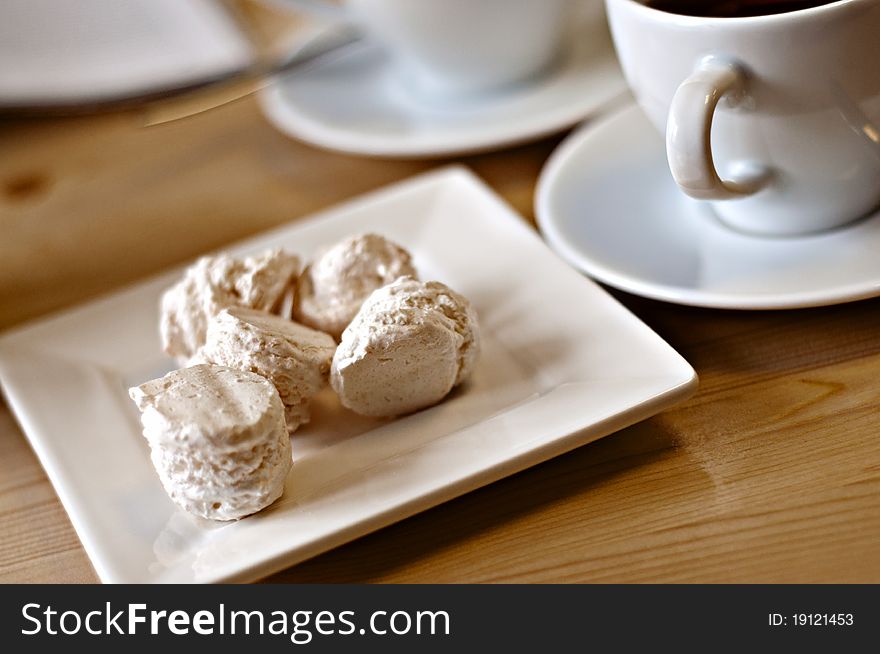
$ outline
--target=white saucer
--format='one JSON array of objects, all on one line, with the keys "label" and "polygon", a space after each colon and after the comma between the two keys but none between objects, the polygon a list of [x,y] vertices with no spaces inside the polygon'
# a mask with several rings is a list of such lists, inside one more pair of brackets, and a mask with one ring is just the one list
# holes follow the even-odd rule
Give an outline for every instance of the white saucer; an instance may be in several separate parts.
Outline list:
[{"label": "white saucer", "polygon": [[278,129],[298,139],[329,149],[374,156],[407,157],[443,156],[480,151],[527,141],[563,130],[579,122],[625,92],[626,86],[615,56],[601,4],[592,0],[584,6],[584,16],[572,32],[577,36],[559,63],[542,77],[461,105],[431,106],[417,100],[401,87],[385,53],[371,43],[281,79],[260,93],[265,115]]},{"label": "white saucer", "polygon": [[146,95],[170,88],[189,85],[245,69],[255,61],[253,48],[232,17],[220,4],[211,0],[82,0],[60,3],[55,0],[3,0],[0,4],[0,109],[7,111],[66,109],[124,100],[133,96]]},{"label": "white saucer", "polygon": [[687,305],[737,309],[776,309],[831,305],[880,295],[880,211],[848,227],[815,235],[792,238],[765,238],[738,233],[718,222],[708,205],[682,195],[671,178],[666,161],[663,139],[636,105],[631,104],[605,119],[585,126],[566,139],[553,154],[541,174],[536,195],[536,211],[539,227],[552,248],[574,266],[604,283],[638,295]]}]

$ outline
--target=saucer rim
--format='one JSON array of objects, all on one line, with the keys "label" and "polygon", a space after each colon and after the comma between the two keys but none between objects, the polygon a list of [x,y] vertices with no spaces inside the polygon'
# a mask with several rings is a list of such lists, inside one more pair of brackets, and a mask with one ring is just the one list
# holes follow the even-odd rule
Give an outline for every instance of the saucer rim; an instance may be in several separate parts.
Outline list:
[{"label": "saucer rim", "polygon": [[[628,101],[576,129],[564,139],[550,155],[542,168],[537,181],[534,202],[535,218],[539,231],[549,246],[565,261],[591,278],[619,290],[650,299],[691,307],[745,311],[765,311],[813,308],[854,302],[880,296],[880,275],[874,282],[862,282],[819,291],[806,291],[787,293],[737,293],[700,290],[653,282],[620,271],[596,261],[568,241],[559,228],[552,207],[552,200],[560,174],[578,152],[587,147],[596,134],[612,128],[608,124],[622,119],[623,114],[629,112],[643,112],[631,94]],[[879,211],[872,214],[865,219],[880,215]]]},{"label": "saucer rim", "polygon": [[[609,35],[608,43],[613,60],[616,64],[616,88],[599,99],[578,99],[541,113],[539,117],[529,116],[527,128],[499,133],[495,131],[487,135],[475,134],[469,125],[464,126],[465,137],[457,140],[437,140],[427,143],[411,138],[388,139],[387,135],[376,136],[326,126],[298,110],[281,95],[285,77],[275,77],[257,93],[258,104],[267,121],[281,133],[311,145],[335,152],[370,157],[404,159],[446,158],[491,152],[529,143],[561,133],[593,117],[606,114],[626,100],[629,91],[613,50],[613,45]],[[300,46],[319,38],[328,28],[312,30],[303,36]],[[557,74],[569,70],[580,62],[579,57],[570,57],[558,67]],[[517,92],[528,96],[540,90],[546,81],[535,81],[530,89]],[[379,47],[374,43],[365,43],[363,47],[373,49]]]},{"label": "saucer rim", "polygon": [[259,93],[260,107],[273,127],[283,134],[307,144],[333,152],[375,158],[392,158],[404,160],[416,160],[430,158],[445,158],[483,154],[531,143],[560,134],[595,116],[600,116],[614,110],[627,95],[626,89],[611,95],[603,101],[591,104],[587,110],[581,107],[551,121],[547,121],[538,127],[505,136],[473,137],[468,144],[453,141],[446,144],[421,145],[416,141],[401,140],[393,142],[377,138],[359,137],[358,142],[348,141],[336,130],[327,127],[300,114],[295,121],[280,107],[286,104],[280,96],[280,90],[274,83]]}]

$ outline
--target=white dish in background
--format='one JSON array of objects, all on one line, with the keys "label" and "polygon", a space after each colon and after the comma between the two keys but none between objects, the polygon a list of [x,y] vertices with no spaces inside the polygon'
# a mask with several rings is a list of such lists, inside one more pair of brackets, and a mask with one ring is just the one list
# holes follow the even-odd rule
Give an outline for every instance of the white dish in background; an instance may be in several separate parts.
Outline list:
[{"label": "white dish in background", "polygon": [[466,103],[434,106],[416,99],[403,89],[387,55],[377,46],[369,43],[279,79],[260,93],[264,114],[279,130],[301,140],[325,148],[358,154],[393,157],[432,157],[482,151],[536,139],[574,125],[624,94],[627,88],[615,56],[601,2],[579,0],[579,22],[572,27],[573,39],[559,63],[540,77]]},{"label": "white dish in background", "polygon": [[230,248],[239,253],[280,246],[304,254],[353,232],[373,230],[410,247],[423,277],[442,280],[471,299],[480,315],[484,349],[473,380],[437,406],[393,421],[361,418],[341,408],[330,390],[320,396],[311,423],[293,435],[294,464],[282,499],[259,514],[234,523],[215,523],[194,518],[178,510],[165,494],[150,463],[137,412],[125,389],[169,370],[174,364],[161,354],[156,322],[158,296],[181,272],[173,271],[121,292],[5,334],[0,340],[0,381],[11,406],[56,489],[101,579],[107,582],[199,582],[256,579],[639,421],[691,395],[697,383],[693,369],[668,345],[604,291],[560,261],[508,206],[468,171],[454,166],[414,178]]},{"label": "white dish in background", "polygon": [[610,116],[581,128],[566,139],[552,155],[541,174],[535,201],[537,222],[549,245],[576,268],[613,287],[646,297],[693,306],[738,309],[783,309],[827,305],[880,296],[880,211],[863,220],[832,231],[798,237],[763,237],[740,233],[720,223],[707,203],[686,197],[674,183],[667,164],[664,140],[637,105],[631,104]]},{"label": "white dish in background", "polygon": [[88,0],[61,3],[56,0],[4,0],[0,5],[0,108],[72,105],[112,100],[161,88],[201,80],[245,67],[252,62],[253,54],[250,44],[220,5],[209,0]]}]

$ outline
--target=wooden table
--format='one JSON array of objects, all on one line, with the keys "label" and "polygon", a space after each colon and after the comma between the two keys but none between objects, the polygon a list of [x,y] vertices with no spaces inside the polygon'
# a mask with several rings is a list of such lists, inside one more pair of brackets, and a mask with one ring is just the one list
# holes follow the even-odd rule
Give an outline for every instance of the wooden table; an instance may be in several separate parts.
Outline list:
[{"label": "wooden table", "polygon": [[[645,422],[352,543],[272,577],[271,582],[880,582],[880,300],[802,311],[743,313],[685,308],[614,294],[682,353],[701,374],[701,390],[691,401]],[[265,122],[251,98],[182,121],[143,129],[138,114],[0,124],[0,329],[83,300],[235,240],[436,166],[442,162],[373,160],[320,151],[280,136]],[[97,579],[60,504],[7,407],[0,404],[0,582],[92,582]],[[511,150],[461,159],[530,219],[535,180],[558,138]]]}]

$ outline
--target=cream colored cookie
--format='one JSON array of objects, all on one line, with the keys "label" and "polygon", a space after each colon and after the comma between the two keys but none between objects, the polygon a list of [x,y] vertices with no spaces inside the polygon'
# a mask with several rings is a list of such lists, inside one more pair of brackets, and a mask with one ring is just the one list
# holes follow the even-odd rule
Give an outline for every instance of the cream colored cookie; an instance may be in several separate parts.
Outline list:
[{"label": "cream colored cookie", "polygon": [[293,315],[297,321],[330,334],[338,340],[346,326],[351,322],[361,305],[372,292],[402,276],[418,277],[410,255],[405,249],[379,235],[367,234],[350,237],[322,251],[304,270],[298,281],[294,304]]},{"label": "cream colored cookie", "polygon": [[469,377],[479,356],[480,342],[476,313],[464,297],[438,282],[420,282],[410,278],[402,278],[373,292],[343,334],[332,363],[331,382],[343,405],[360,414],[372,416],[392,416],[412,412],[439,402],[455,386]]},{"label": "cream colored cookie", "polygon": [[284,405],[288,430],[292,432],[309,420],[309,402],[326,384],[337,343],[327,334],[271,314],[244,308],[230,308],[221,311],[209,321],[205,346],[199,351],[197,358],[207,362],[256,373],[269,379],[276,387]]},{"label": "cream colored cookie", "polygon": [[222,253],[201,258],[185,272],[183,279],[163,293],[160,309],[160,332],[164,351],[177,358],[182,366],[205,342],[208,320],[225,307],[240,306],[266,311],[277,310],[284,296],[293,287],[300,265],[298,257],[279,250],[269,250],[258,256],[238,258]]},{"label": "cream colored cookie", "polygon": [[291,447],[283,416],[283,405],[273,385],[263,377],[253,373],[212,365],[198,365],[178,370],[129,390],[130,395],[142,413],[143,433],[151,448],[151,459],[165,489],[173,501],[190,513],[216,520],[234,520],[261,510],[281,496],[286,478],[291,466]]}]

